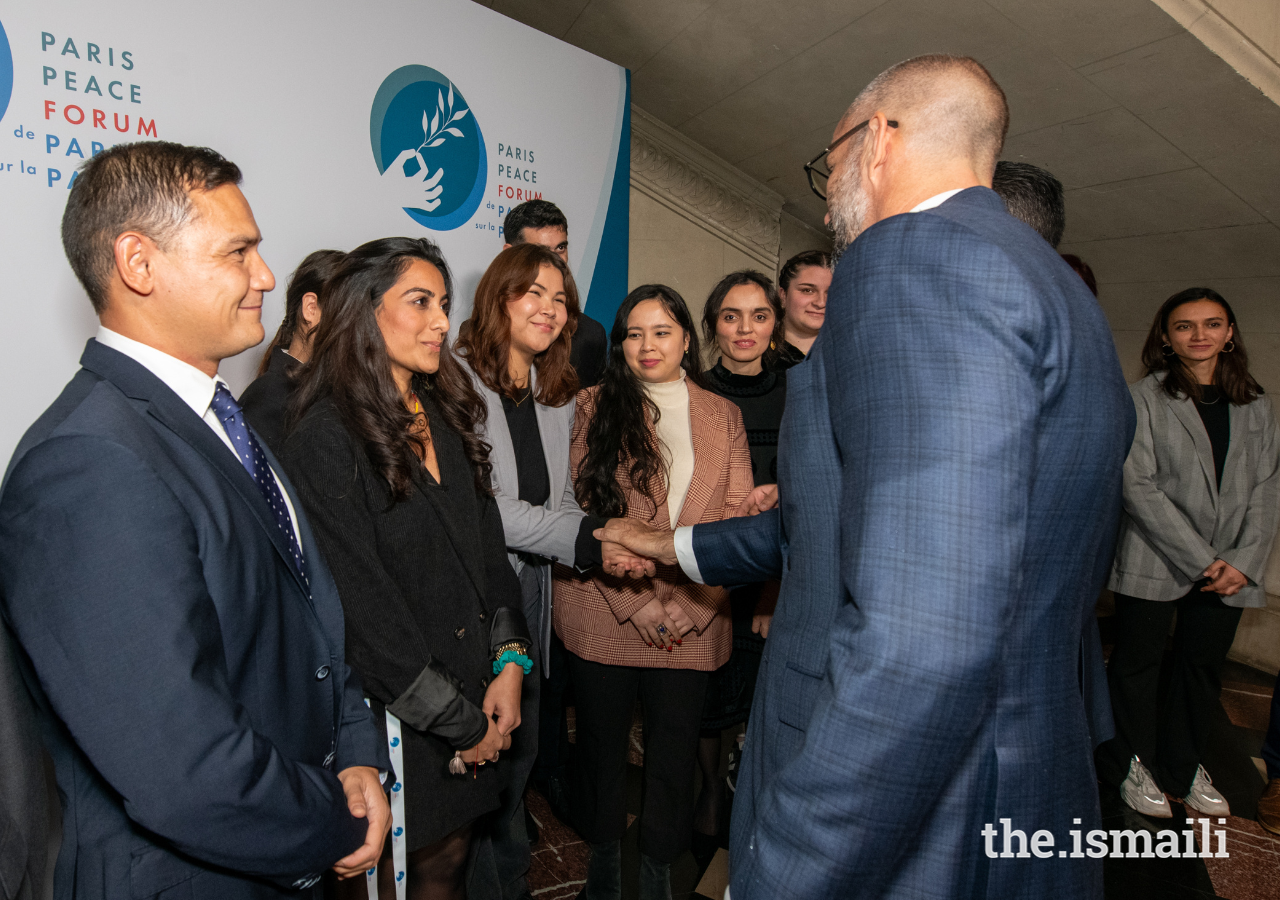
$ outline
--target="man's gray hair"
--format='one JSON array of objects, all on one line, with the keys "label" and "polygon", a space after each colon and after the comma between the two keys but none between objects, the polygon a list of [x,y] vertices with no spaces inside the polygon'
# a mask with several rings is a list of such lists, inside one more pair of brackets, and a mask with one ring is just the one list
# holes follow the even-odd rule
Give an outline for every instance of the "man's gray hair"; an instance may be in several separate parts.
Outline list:
[{"label": "man's gray hair", "polygon": [[948,157],[963,156],[969,160],[979,175],[989,178],[1001,153],[1009,122],[1008,105],[1003,91],[985,68],[973,58],[933,54],[912,58],[894,65],[877,76],[858,96],[845,114],[843,125],[849,127],[883,110],[888,118],[898,120],[908,143],[925,153]]}]

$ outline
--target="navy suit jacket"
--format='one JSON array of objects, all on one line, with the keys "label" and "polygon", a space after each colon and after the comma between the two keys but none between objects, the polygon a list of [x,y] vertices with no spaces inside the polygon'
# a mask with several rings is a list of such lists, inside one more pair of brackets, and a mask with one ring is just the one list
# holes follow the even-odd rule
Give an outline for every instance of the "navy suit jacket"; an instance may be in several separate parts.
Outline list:
[{"label": "navy suit jacket", "polygon": [[268,506],[237,459],[192,409],[143,365],[92,340],[80,360],[83,367],[20,442],[0,490],[0,604],[18,640],[63,799],[65,831],[54,882],[57,898],[262,898],[316,892],[316,876],[362,843],[367,824],[350,816],[337,772],[354,764],[390,769],[386,749],[344,658],[344,625],[337,591],[283,470],[266,451],[298,513],[301,546],[310,570],[310,590],[296,573]]},{"label": "navy suit jacket", "polygon": [[[1107,324],[1094,298],[1048,244],[1007,212],[993,191],[973,187],[930,211],[893,217],[870,228],[850,248],[836,269],[823,330],[806,361],[791,370],[779,451],[780,509],[762,516],[695,528],[693,544],[701,573],[712,584],[782,573],[782,590],[760,673],[735,802],[731,864],[733,898],[1101,897],[1101,862],[1057,856],[1071,847],[1070,830],[1098,827],[1100,813],[1078,675],[1082,628],[1106,576],[1119,517],[1122,467],[1134,429],[1134,416]],[[1027,835],[1049,830],[1056,841],[1046,858],[989,858],[982,830],[1004,818]]]}]

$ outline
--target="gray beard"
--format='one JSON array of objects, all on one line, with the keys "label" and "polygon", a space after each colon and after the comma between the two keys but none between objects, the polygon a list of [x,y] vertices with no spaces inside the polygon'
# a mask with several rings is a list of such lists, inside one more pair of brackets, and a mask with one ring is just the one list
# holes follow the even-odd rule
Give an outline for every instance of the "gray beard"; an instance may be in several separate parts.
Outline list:
[{"label": "gray beard", "polygon": [[869,202],[860,182],[860,173],[856,166],[849,166],[842,174],[840,179],[831,182],[828,207],[833,238],[832,266],[840,257],[864,230],[869,213]]}]

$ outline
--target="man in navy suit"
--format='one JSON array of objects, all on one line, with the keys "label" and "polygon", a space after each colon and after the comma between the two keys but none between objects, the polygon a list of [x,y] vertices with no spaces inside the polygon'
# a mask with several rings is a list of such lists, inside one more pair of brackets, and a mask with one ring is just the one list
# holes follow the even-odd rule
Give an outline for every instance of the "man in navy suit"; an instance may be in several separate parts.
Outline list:
[{"label": "man in navy suit", "polygon": [[690,577],[718,585],[782,577],[782,590],[761,669],[736,795],[730,858],[732,898],[1101,897],[1101,864],[1078,851],[1071,837],[1101,823],[1091,751],[1077,675],[1082,623],[1104,580],[1118,522],[1122,469],[1135,417],[1105,320],[1077,277],[1038,234],[1009,215],[989,184],[1009,121],[1004,95],[983,67],[971,59],[930,55],[906,61],[878,76],[853,103],[812,167],[813,189],[826,198],[839,252],[824,329],[806,362],[791,370],[779,451],[779,509],[657,537],[632,524],[602,531],[639,552],[680,563]]},{"label": "man in navy suit", "polygon": [[54,759],[65,824],[53,891],[57,898],[259,898],[318,896],[320,874],[332,867],[340,877],[359,877],[379,858],[390,814],[382,783],[390,768],[385,745],[344,658],[343,618],[337,592],[284,472],[249,428],[217,370],[221,361],[262,341],[261,298],[275,283],[257,248],[262,237],[239,185],[239,168],[211,150],[150,141],[116,147],[86,162],[70,192],[63,222],[63,246],[102,323],[83,353],[80,371],[19,443],[0,491],[0,604],[21,647],[24,676],[36,699],[43,737]]}]

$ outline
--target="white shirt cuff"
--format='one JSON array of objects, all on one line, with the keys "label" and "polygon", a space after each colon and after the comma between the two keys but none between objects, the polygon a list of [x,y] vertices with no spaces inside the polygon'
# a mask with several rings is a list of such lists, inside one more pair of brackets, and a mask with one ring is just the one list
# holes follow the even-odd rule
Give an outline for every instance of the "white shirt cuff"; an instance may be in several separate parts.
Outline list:
[{"label": "white shirt cuff", "polygon": [[692,581],[699,584],[705,584],[700,572],[693,548],[693,537],[692,533],[694,526],[682,526],[676,528],[674,532],[674,542],[675,552],[679,566]]}]

